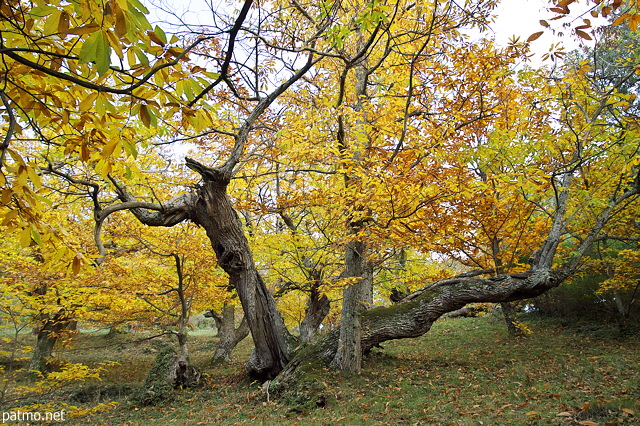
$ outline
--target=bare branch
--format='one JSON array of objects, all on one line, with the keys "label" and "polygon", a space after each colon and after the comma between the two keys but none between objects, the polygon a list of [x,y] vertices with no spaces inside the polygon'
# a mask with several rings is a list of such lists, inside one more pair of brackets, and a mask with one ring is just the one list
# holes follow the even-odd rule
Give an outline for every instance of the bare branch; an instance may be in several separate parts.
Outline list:
[{"label": "bare branch", "polygon": [[247,16],[254,0],[245,0],[244,4],[233,26],[229,32],[229,42],[224,61],[221,67],[218,78],[197,95],[187,106],[191,107],[196,104],[201,99],[221,82],[227,78],[227,74],[233,54],[235,41],[243,23]]},{"label": "bare branch", "polygon": [[229,180],[233,174],[234,168],[238,163],[243,152],[246,141],[254,123],[267,108],[283,93],[311,69],[316,63],[322,59],[321,57],[314,59],[314,55],[310,54],[304,66],[292,76],[259,102],[248,117],[244,121],[235,137],[235,143],[231,153],[228,159],[218,170],[226,175]]}]

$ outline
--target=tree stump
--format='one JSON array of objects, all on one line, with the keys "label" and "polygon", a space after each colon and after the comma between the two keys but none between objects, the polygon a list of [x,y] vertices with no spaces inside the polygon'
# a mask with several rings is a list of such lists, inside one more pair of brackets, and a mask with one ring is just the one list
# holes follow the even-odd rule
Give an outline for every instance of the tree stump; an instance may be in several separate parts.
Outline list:
[{"label": "tree stump", "polygon": [[178,388],[194,388],[200,385],[201,374],[194,366],[190,365],[187,357],[178,353],[171,347],[165,346],[159,351],[142,387],[135,392],[132,398],[135,402],[141,405],[154,405],[163,401],[172,396],[174,390]]}]

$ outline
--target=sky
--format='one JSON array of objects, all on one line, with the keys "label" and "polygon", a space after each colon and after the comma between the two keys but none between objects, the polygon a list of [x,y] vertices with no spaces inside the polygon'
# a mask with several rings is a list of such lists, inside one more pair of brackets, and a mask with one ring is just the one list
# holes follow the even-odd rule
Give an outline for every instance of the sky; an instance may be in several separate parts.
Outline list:
[{"label": "sky", "polygon": [[[584,1],[570,6],[571,13],[568,18],[557,21],[550,21],[554,14],[548,10],[549,6],[549,0],[503,0],[497,10],[498,17],[494,26],[496,43],[504,46],[512,36],[519,36],[521,40],[525,40],[532,34],[545,29],[545,33],[539,38],[531,43],[531,47],[536,56],[533,60],[534,64],[539,62],[542,55],[549,51],[552,44],[561,42],[567,52],[577,48],[582,44],[588,44],[594,42],[585,41],[572,34],[570,30],[561,28],[561,23],[572,23],[573,27],[583,23],[583,18],[589,18],[593,26],[604,21],[600,19],[595,19],[589,15],[588,4]],[[564,37],[554,34],[550,29],[546,29],[540,24],[540,20],[546,20],[555,28],[565,33]]]},{"label": "sky", "polygon": [[[560,28],[560,23],[574,20],[574,26],[582,23],[582,17],[588,17],[595,25],[596,21],[588,15],[587,2],[584,1],[571,5],[572,12],[569,19],[564,19],[560,21],[549,21],[555,15],[547,10],[550,6],[549,0],[503,0],[497,10],[498,17],[493,28],[495,40],[504,47],[512,36],[519,36],[521,40],[525,40],[532,34],[544,29],[540,24],[540,20],[545,19],[555,27]],[[212,4],[217,8],[227,3],[223,0],[147,0],[146,4],[164,4],[166,9],[184,17],[186,21],[193,23],[200,21],[206,24],[211,15],[205,12]],[[568,52],[580,46],[584,41],[568,34],[563,37],[554,34],[547,28],[544,35],[533,42],[531,46],[534,53],[533,64],[540,63],[540,57],[549,50],[552,44],[562,42]],[[148,7],[151,11],[151,21],[155,20],[154,15],[163,16],[162,12],[158,12],[152,7]]]}]

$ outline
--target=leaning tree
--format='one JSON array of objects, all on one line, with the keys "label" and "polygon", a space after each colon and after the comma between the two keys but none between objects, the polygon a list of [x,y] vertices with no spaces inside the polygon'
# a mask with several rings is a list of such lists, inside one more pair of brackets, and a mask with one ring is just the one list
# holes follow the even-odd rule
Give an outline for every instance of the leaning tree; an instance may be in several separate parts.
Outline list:
[{"label": "leaning tree", "polygon": [[[475,302],[508,302],[534,297],[559,285],[579,268],[582,256],[622,209],[635,208],[640,188],[637,154],[637,121],[627,113],[631,94],[620,93],[621,80],[600,88],[588,84],[584,70],[548,75],[524,73],[519,80],[511,72],[512,62],[526,54],[526,43],[515,43],[501,51],[486,42],[465,42],[464,29],[486,30],[495,1],[455,2],[274,2],[258,6],[246,0],[232,17],[222,10],[210,10],[212,24],[174,35],[148,23],[145,6],[137,0],[59,2],[54,0],[34,3],[11,1],[2,3],[2,89],[6,133],[0,159],[3,226],[10,232],[20,232],[26,245],[41,244],[44,257],[68,262],[73,273],[90,261],[66,245],[59,225],[43,223],[40,213],[47,208],[41,176],[58,177],[80,189],[75,196],[88,200],[95,223],[94,236],[100,263],[109,260],[100,232],[111,215],[126,210],[147,226],[170,227],[188,220],[203,228],[220,265],[238,294],[256,347],[246,367],[252,377],[264,380],[295,371],[305,354],[294,354],[295,338],[289,333],[254,258],[235,207],[234,181],[252,168],[262,175],[266,164],[286,164],[294,174],[317,173],[327,177],[328,194],[345,194],[342,217],[345,276],[348,280],[340,328],[308,347],[323,363],[347,370],[358,370],[362,354],[386,340],[420,336],[443,314]],[[426,251],[432,250],[438,222],[465,204],[456,202],[456,194],[468,195],[480,181],[472,168],[480,162],[485,170],[497,156],[509,162],[498,176],[547,218],[542,241],[525,270],[507,274],[489,270],[474,271],[430,284],[389,308],[359,309],[367,289],[363,278],[367,249],[400,239]],[[177,183],[172,198],[166,198],[147,185],[135,184],[146,173],[138,158],[167,144],[195,149],[184,165],[194,173],[192,182]],[[309,160],[321,155],[303,147],[309,142],[322,147],[322,161],[293,164],[284,163],[288,156]],[[538,93],[534,100],[511,109],[511,95]],[[492,85],[513,85],[513,92],[486,90]],[[503,61],[487,78],[488,62]],[[482,140],[482,151],[473,141]]]}]

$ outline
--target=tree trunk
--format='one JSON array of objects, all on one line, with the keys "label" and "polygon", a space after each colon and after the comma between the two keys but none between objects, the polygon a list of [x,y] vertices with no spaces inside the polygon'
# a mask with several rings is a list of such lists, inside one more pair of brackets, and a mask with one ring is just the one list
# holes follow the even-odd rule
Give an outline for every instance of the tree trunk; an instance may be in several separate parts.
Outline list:
[{"label": "tree trunk", "polygon": [[310,342],[313,338],[330,309],[330,302],[327,296],[319,292],[317,285],[312,285],[308,301],[305,316],[300,326],[300,339],[304,342]]},{"label": "tree trunk", "polygon": [[29,370],[43,372],[47,372],[47,359],[51,357],[53,349],[62,332],[66,329],[70,322],[64,310],[61,310],[52,317],[47,316],[38,331],[36,343],[30,364]]},{"label": "tree trunk", "polygon": [[500,305],[505,323],[506,324],[509,335],[514,337],[520,335],[515,321],[516,312],[514,304],[510,302],[501,302]]},{"label": "tree trunk", "polygon": [[[444,314],[461,308],[470,303],[495,302],[510,302],[535,297],[557,286],[570,275],[570,271],[560,270],[538,270],[520,274],[503,275],[489,278],[477,278],[464,275],[439,281],[409,295],[401,302],[390,307],[381,307],[363,311],[361,317],[362,329],[360,348],[362,354],[388,340],[419,337],[428,332],[434,322]],[[300,385],[300,381],[314,380],[315,375],[305,373],[326,367],[336,356],[342,343],[340,334],[341,330],[333,330],[317,342],[298,351],[290,363],[275,382],[275,389],[279,392],[293,391],[299,394],[303,388],[321,392],[325,386],[310,383]],[[314,400],[318,395],[306,395],[304,399]]]},{"label": "tree trunk", "polygon": [[[361,328],[360,315],[363,308],[363,302],[372,300],[372,274],[367,278],[367,265],[365,254],[367,246],[365,241],[355,239],[347,244],[345,255],[345,272],[342,277],[358,280],[344,289],[340,326],[340,340],[337,352],[332,363],[333,367],[346,372],[360,372],[362,353],[360,342]],[[357,118],[353,131],[354,137],[352,161],[358,163],[362,162],[366,154],[366,147],[370,138],[366,125],[366,110],[364,115]],[[364,62],[360,62],[355,68],[356,85],[355,92],[357,101],[353,111],[364,112],[364,101],[367,97],[368,71]],[[347,232],[354,237],[366,225],[361,219],[355,220],[350,218],[347,224]],[[343,116],[339,116],[338,148],[346,153],[347,143],[344,132]],[[346,188],[353,185],[360,180],[357,176],[344,175]],[[365,211],[364,203],[359,203],[351,207],[356,211],[361,212]],[[361,38],[357,43],[361,49],[364,42]]]},{"label": "tree trunk", "polygon": [[362,300],[365,309],[369,309],[373,308],[373,300],[374,278],[374,269],[373,264],[369,262],[365,262],[365,265],[362,278]]},{"label": "tree trunk", "polygon": [[243,307],[255,345],[255,350],[247,364],[247,371],[252,378],[259,380],[266,380],[274,378],[290,360],[290,336],[278,311],[275,300],[265,285],[255,266],[251,251],[242,229],[242,225],[226,193],[229,180],[202,165],[191,160],[187,164],[202,175],[205,181],[199,190],[197,199],[192,211],[192,220],[204,228],[216,253],[219,265],[228,273],[230,282],[236,289]]},{"label": "tree trunk", "polygon": [[[247,319],[255,345],[255,349],[246,366],[247,372],[253,379],[264,381],[275,377],[290,360],[290,347],[294,343],[277,308],[275,300],[266,287],[262,278],[256,269],[250,248],[244,234],[241,222],[226,192],[231,176],[229,168],[213,169],[187,157],[185,165],[201,175],[203,182],[196,192],[183,194],[159,206],[147,203],[138,203],[134,197],[112,180],[121,200],[142,223],[151,226],[162,226],[169,227],[188,219],[203,227],[216,254],[219,264],[229,276],[229,283],[235,287]],[[100,218],[94,230],[96,245],[104,251],[99,239],[100,225],[107,215],[121,207],[100,211]],[[245,137],[249,127],[243,126],[243,137]]]},{"label": "tree trunk", "polygon": [[210,309],[203,314],[205,318],[213,318],[215,323],[216,331],[216,337],[220,337],[221,330],[223,325],[223,316],[216,312],[212,309]]},{"label": "tree trunk", "polygon": [[229,362],[231,358],[231,354],[233,350],[241,340],[242,341],[249,333],[249,326],[245,316],[244,315],[238,328],[235,328],[235,307],[231,305],[228,305],[223,308],[219,333],[220,341],[213,357],[214,363],[223,362]]},{"label": "tree trunk", "polygon": [[338,349],[332,363],[333,367],[348,372],[359,372],[361,368],[362,353],[360,336],[362,332],[360,319],[362,308],[363,279],[366,263],[364,255],[365,243],[360,241],[352,241],[347,246],[345,261],[346,268],[344,277],[358,280],[343,290],[343,297],[340,326],[339,342]]},{"label": "tree trunk", "polygon": [[154,363],[148,373],[143,386],[136,390],[132,396],[133,402],[140,405],[155,405],[174,398],[174,389],[182,387],[194,388],[200,386],[201,373],[190,364],[186,356],[177,352],[170,346],[163,346],[156,356]]}]

